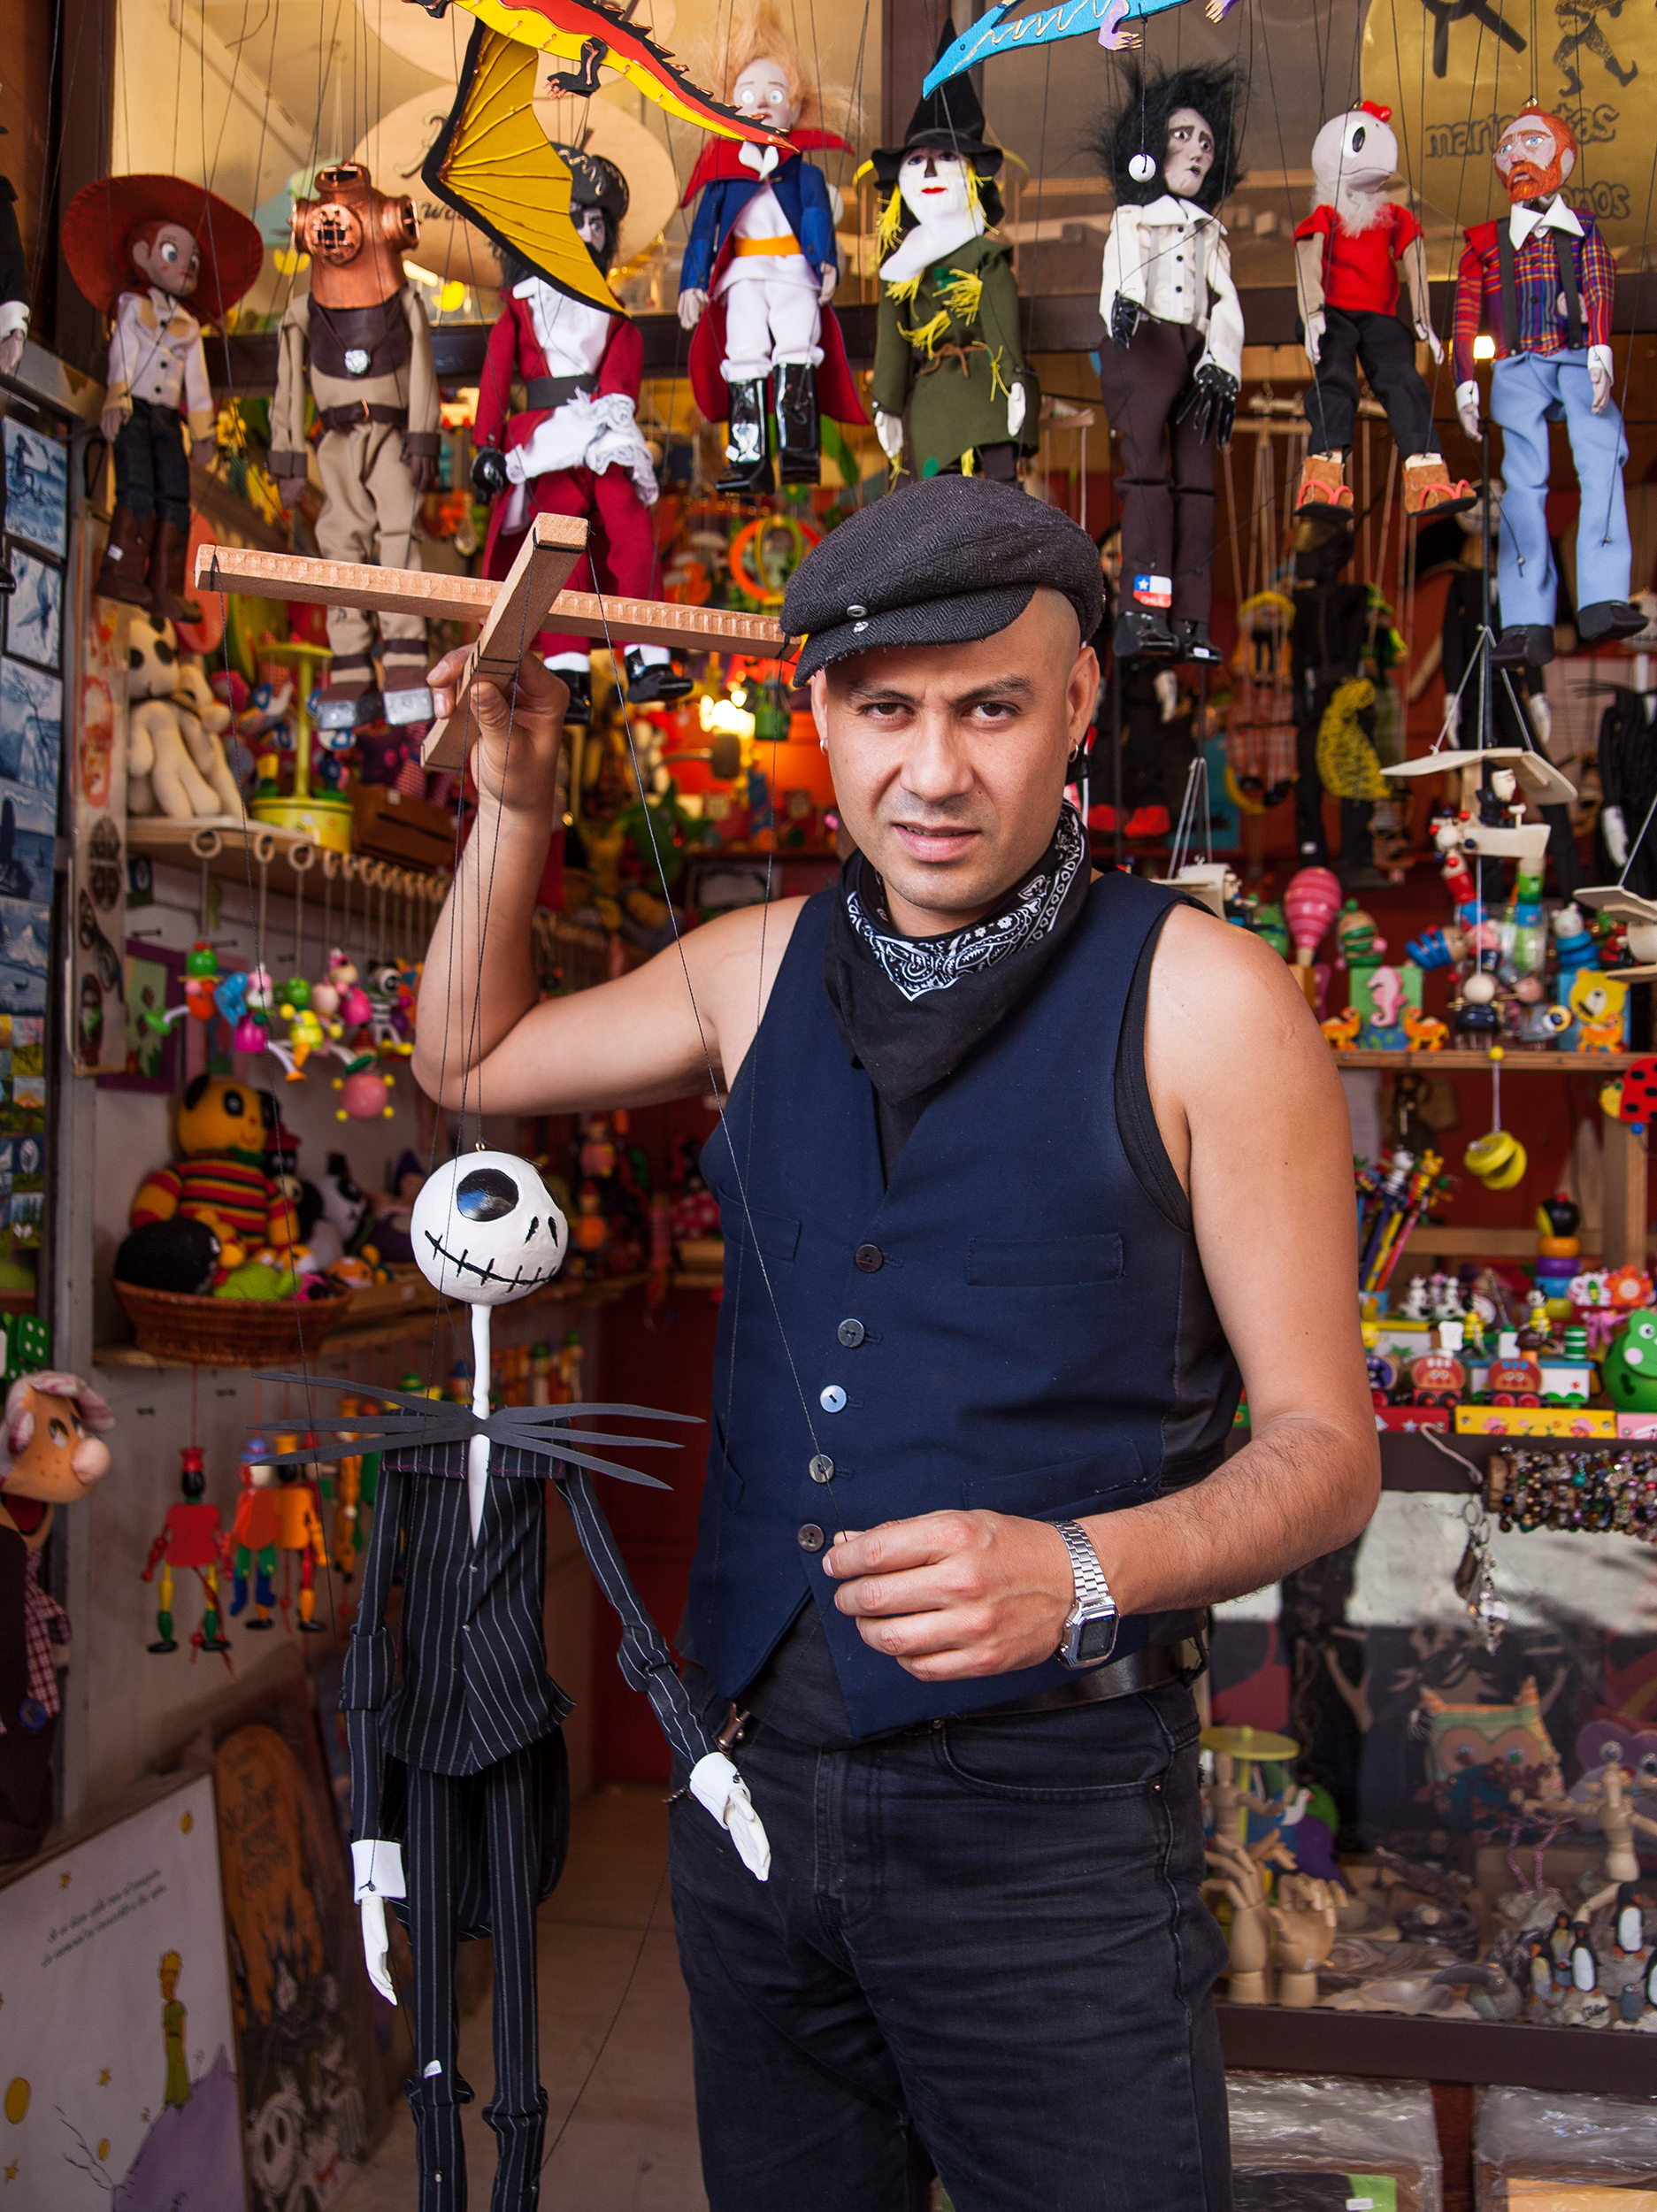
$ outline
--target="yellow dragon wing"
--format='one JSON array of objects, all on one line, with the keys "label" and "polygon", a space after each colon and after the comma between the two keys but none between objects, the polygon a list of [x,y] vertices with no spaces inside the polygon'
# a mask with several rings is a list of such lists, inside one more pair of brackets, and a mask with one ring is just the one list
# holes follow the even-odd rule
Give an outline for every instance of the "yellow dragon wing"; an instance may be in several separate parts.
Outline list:
[{"label": "yellow dragon wing", "polygon": [[572,176],[549,142],[531,107],[538,73],[537,51],[477,22],[468,48],[454,107],[422,167],[422,179],[437,197],[559,290],[615,313],[624,312],[570,219]]}]

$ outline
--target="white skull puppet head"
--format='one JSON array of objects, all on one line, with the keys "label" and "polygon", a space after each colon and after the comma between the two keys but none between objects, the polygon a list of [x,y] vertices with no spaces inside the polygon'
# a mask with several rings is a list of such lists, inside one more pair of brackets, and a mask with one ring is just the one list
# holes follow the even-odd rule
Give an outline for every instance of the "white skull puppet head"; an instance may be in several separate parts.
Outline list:
[{"label": "white skull puppet head", "polygon": [[1314,140],[1311,158],[1318,204],[1334,206],[1348,229],[1361,231],[1378,222],[1387,204],[1384,188],[1399,169],[1399,141],[1390,127],[1391,109],[1367,102],[1357,108],[1325,121]]},{"label": "white skull puppet head", "polygon": [[472,1306],[492,1306],[524,1297],[552,1279],[564,1262],[568,1243],[568,1225],[536,1167],[517,1156],[490,1149],[463,1154],[438,1168],[423,1186],[412,1209],[410,1227],[415,1256],[424,1275],[441,1294]]}]

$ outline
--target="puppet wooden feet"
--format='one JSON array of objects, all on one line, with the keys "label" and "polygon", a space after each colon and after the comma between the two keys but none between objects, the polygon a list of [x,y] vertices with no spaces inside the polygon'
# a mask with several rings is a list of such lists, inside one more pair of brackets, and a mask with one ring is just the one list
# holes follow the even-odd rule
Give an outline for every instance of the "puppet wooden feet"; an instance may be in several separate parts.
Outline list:
[{"label": "puppet wooden feet", "polygon": [[1296,513],[1323,511],[1352,512],[1354,494],[1345,481],[1345,457],[1337,453],[1308,454],[1304,464],[1296,502]]},{"label": "puppet wooden feet", "polygon": [[1434,513],[1451,514],[1470,510],[1477,502],[1477,493],[1468,481],[1452,479],[1440,454],[1428,453],[1406,457],[1403,471],[1405,514],[1414,517]]},{"label": "puppet wooden feet", "polygon": [[156,527],[154,514],[141,522],[128,507],[118,503],[113,513],[109,538],[94,586],[96,595],[147,608],[150,605],[151,595],[148,573]]}]

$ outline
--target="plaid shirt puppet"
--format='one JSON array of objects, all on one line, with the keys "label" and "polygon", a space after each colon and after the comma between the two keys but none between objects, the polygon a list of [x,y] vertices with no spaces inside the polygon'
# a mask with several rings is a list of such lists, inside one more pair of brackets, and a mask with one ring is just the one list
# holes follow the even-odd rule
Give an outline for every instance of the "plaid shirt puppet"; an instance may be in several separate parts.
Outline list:
[{"label": "plaid shirt puppet", "polygon": [[[1549,355],[1569,348],[1609,347],[1615,265],[1592,213],[1569,208],[1561,198],[1542,212],[1525,206],[1468,231],[1458,284],[1454,327],[1454,365],[1458,384],[1474,378],[1474,339],[1487,330],[1495,339],[1497,358],[1517,351]],[[1504,296],[1503,234],[1511,248],[1511,318]]]}]

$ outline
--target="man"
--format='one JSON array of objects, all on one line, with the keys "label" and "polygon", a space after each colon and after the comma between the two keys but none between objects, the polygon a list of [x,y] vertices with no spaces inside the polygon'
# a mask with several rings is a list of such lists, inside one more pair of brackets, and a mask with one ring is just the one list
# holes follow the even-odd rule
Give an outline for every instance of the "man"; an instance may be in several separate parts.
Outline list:
[{"label": "man", "polygon": [[[1326,1048],[1287,969],[1262,944],[1124,873],[1093,879],[1063,789],[1094,702],[1101,571],[1086,535],[1011,486],[940,475],[848,517],[794,574],[784,611],[855,850],[836,890],[721,918],[633,976],[540,1006],[525,946],[553,810],[562,687],[526,659],[511,701],[479,696],[479,822],[426,961],[414,1068],[428,1091],[456,1106],[470,1040],[469,1100],[515,1114],[666,1100],[717,1083],[727,1111],[700,1165],[721,1200],[727,1252],[709,1476],[685,1630],[688,1682],[718,1726],[749,1715],[739,1756],[774,1850],[763,1891],[722,1838],[675,1817],[672,1893],[694,2029],[703,2166],[713,2212],[765,2202],[824,2212],[894,2212],[920,2205],[934,2162],[959,2212],[1119,2205],[1145,2212],[1215,2212],[1230,2202],[1222,2065],[1209,1994],[1224,1948],[1205,1907],[1194,1702],[1196,1610],[1352,1540],[1374,1507],[1378,1459],[1355,1316],[1348,1123]],[[1222,1465],[1239,1379],[1251,1402],[1251,1442]]]}]

